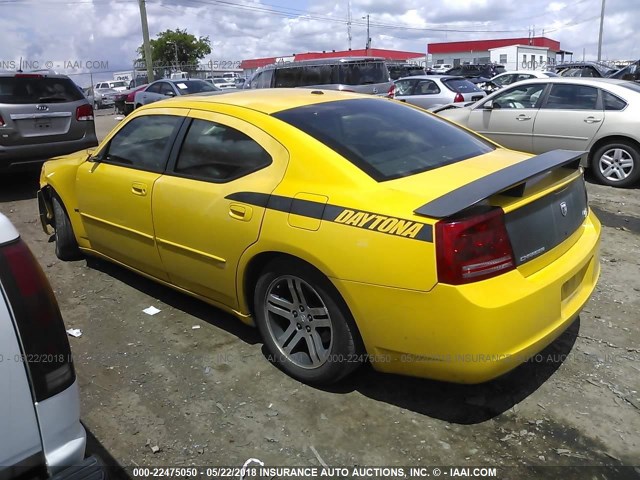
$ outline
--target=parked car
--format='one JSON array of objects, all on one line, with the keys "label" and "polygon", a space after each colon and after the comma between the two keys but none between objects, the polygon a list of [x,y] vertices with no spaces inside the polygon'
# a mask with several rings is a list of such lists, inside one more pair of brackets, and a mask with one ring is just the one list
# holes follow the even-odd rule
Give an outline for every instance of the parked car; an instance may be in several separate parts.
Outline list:
[{"label": "parked car", "polygon": [[419,65],[415,64],[408,63],[402,62],[387,62],[387,67],[389,71],[390,78],[393,80],[397,80],[401,78],[421,75],[425,75],[425,69]]},{"label": "parked car", "polygon": [[640,82],[640,60],[639,60],[623,68],[622,68],[611,74],[608,78],[613,78],[625,80],[629,80],[633,81]]},{"label": "parked car", "polygon": [[272,64],[258,70],[244,88],[281,88],[304,87],[348,91],[371,94],[386,94],[392,86],[385,60],[377,57],[341,57],[335,58],[322,59]]},{"label": "parked car", "polygon": [[145,89],[148,85],[140,85],[132,89],[126,90],[117,94],[115,97],[115,106],[116,112],[125,116],[131,113],[135,108],[134,102],[136,93]]},{"label": "parked car", "polygon": [[128,86],[128,90],[131,90],[136,88],[140,86],[146,85],[150,82],[148,82],[148,77],[146,76],[138,76],[131,80],[130,81]]},{"label": "parked car", "polygon": [[[591,294],[599,274],[598,251],[600,225],[588,206],[584,180],[577,164],[582,152],[560,151],[536,157],[506,149],[423,110],[378,96],[310,89],[263,89],[219,94],[184,96],[139,108],[114,128],[92,155],[73,155],[45,163],[41,177],[42,219],[56,228],[60,259],[79,253],[101,256],[209,302],[258,327],[270,359],[297,380],[318,384],[334,382],[354,371],[365,358],[378,370],[466,383],[483,382],[511,370],[552,342],[572,323]],[[51,208],[59,198],[64,208]],[[470,354],[475,361],[459,360]]]},{"label": "parked car", "polygon": [[246,81],[246,78],[242,77],[238,77],[234,79],[234,81],[236,88],[240,89],[244,88],[244,85]]},{"label": "parked car", "polygon": [[116,90],[109,88],[100,88],[96,89],[93,89],[93,101],[94,109],[97,110],[107,107],[113,107],[115,103],[116,98],[119,92]]},{"label": "parked car", "polygon": [[127,82],[118,80],[119,81],[105,81],[97,83],[94,87],[94,89],[112,89],[118,91],[122,91],[128,88]]},{"label": "parked car", "polygon": [[447,71],[454,67],[450,64],[446,64],[442,63],[444,64],[435,64],[431,66],[432,71],[436,74],[443,74]]},{"label": "parked car", "polygon": [[434,75],[422,75],[399,79],[394,82],[395,86],[390,96],[402,102],[405,102],[425,108],[456,102],[478,101],[486,96],[484,91],[466,79],[462,77]]},{"label": "parked car", "polygon": [[95,132],[94,113],[92,105],[69,77],[57,74],[0,72],[0,171],[16,171],[22,169],[38,169],[45,159],[93,147],[98,144]]},{"label": "parked car", "polygon": [[556,65],[554,70],[558,75],[568,77],[600,77],[605,78],[616,72],[617,69],[613,68],[606,64],[600,62],[586,61],[584,62],[568,62]]},{"label": "parked car", "polygon": [[495,64],[465,64],[461,65],[455,66],[445,72],[445,74],[455,76],[461,76],[467,78],[477,78],[490,79],[506,71],[503,65]]},{"label": "parked car", "polygon": [[86,440],[86,433],[80,421],[79,390],[66,331],[54,294],[45,275],[26,244],[8,219],[0,213],[0,424],[4,433],[0,436],[0,479],[50,478],[53,474],[58,479],[100,479],[105,478],[99,462],[94,456],[84,460]]},{"label": "parked car", "polygon": [[606,185],[624,187],[633,186],[640,178],[640,129],[637,122],[640,117],[640,85],[634,82],[610,79],[577,78],[558,77],[520,82],[490,95],[486,99],[467,107],[442,111],[439,114],[488,137],[505,147],[538,154],[557,149],[581,150],[589,153],[583,157],[583,166],[590,167],[597,179]]},{"label": "parked car", "polygon": [[488,82],[479,85],[485,92],[490,93],[519,81],[527,80],[535,78],[547,78],[556,77],[560,75],[550,71],[532,70],[520,70],[516,71],[511,71],[500,74],[492,78]]},{"label": "parked car", "polygon": [[223,90],[232,89],[236,88],[236,82],[231,79],[224,78],[220,77],[214,78],[208,78],[204,80],[211,84],[219,90]]},{"label": "parked car", "polygon": [[218,90],[208,82],[198,79],[185,80],[181,79],[164,79],[153,82],[143,89],[134,94],[134,102],[135,108],[170,97],[174,97],[184,95],[203,92],[212,92]]}]

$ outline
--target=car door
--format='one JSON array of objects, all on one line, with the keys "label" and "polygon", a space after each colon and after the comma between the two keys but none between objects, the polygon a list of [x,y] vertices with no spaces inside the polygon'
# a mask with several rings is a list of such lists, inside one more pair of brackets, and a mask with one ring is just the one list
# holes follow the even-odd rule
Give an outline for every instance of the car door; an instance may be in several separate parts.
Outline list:
[{"label": "car door", "polygon": [[431,107],[433,105],[448,103],[452,100],[452,95],[443,95],[442,91],[435,81],[431,80],[422,79],[416,81],[410,94],[406,99],[407,102],[420,107],[425,108]]},{"label": "car door", "polygon": [[541,153],[556,149],[587,150],[593,138],[604,123],[605,115],[602,103],[598,101],[598,89],[592,86],[575,84],[558,83],[551,85],[550,91],[540,109],[535,121],[534,132],[534,152]]},{"label": "car door", "polygon": [[170,149],[187,112],[183,109],[165,108],[132,119],[123,125],[93,159],[84,163],[78,168],[76,186],[79,210],[87,237],[92,249],[126,265],[161,279],[167,280],[155,242],[151,208],[153,187],[165,168]]},{"label": "car door", "polygon": [[145,105],[151,103],[158,100],[162,98],[161,91],[162,85],[167,82],[155,82],[148,86],[144,91],[140,92],[140,99],[142,104]]},{"label": "car door", "polygon": [[529,83],[508,88],[493,95],[470,112],[468,123],[469,128],[488,137],[507,148],[528,152],[533,152],[533,131],[540,101],[547,84],[543,83]]},{"label": "car door", "polygon": [[394,93],[394,98],[402,102],[407,102],[413,94],[414,87],[418,81],[417,79],[406,79],[402,80],[398,80],[394,82],[395,86]]},{"label": "car door", "polygon": [[257,241],[265,208],[244,202],[244,198],[270,194],[282,179],[288,162],[288,151],[272,137],[248,122],[218,113],[191,110],[190,114],[193,118],[185,134],[179,150],[173,152],[166,174],[159,179],[154,186],[152,208],[157,241],[162,261],[173,284],[233,308],[237,307],[236,286],[236,270],[240,257],[247,247]]}]

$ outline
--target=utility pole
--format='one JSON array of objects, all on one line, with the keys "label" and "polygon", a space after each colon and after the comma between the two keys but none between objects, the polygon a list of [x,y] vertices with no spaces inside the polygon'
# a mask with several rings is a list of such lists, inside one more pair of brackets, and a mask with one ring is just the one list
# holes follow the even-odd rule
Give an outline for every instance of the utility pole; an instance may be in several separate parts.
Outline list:
[{"label": "utility pole", "polygon": [[143,38],[143,45],[144,55],[147,72],[148,82],[153,82],[154,78],[153,69],[153,62],[150,43],[146,9],[145,0],[138,0],[141,18]]},{"label": "utility pole", "polygon": [[348,47],[350,51],[352,47],[352,33],[351,28],[352,24],[351,5],[351,1],[349,0],[348,3],[348,20],[347,24],[348,28],[347,27],[348,33]]},{"label": "utility pole", "polygon": [[597,61],[601,61],[602,42],[603,36],[604,12],[605,14],[605,0],[602,0],[601,14],[600,23],[599,35]]},{"label": "utility pole", "polygon": [[367,13],[366,17],[362,17],[362,20],[366,18],[367,22],[367,35],[366,50],[366,54],[369,55],[369,50],[371,45],[370,28],[370,15],[368,14]]}]

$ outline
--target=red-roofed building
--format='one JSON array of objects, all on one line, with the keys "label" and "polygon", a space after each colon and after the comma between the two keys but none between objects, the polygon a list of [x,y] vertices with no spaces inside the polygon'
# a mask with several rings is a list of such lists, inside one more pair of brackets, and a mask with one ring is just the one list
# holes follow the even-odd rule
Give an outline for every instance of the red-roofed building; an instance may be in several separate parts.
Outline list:
[{"label": "red-roofed building", "polygon": [[308,52],[285,57],[269,57],[245,60],[241,62],[240,67],[246,76],[251,75],[258,68],[277,62],[284,62],[321,59],[325,58],[369,56],[382,57],[389,60],[404,61],[419,58],[424,59],[424,53],[371,48],[367,50],[363,49],[339,51]]},{"label": "red-roofed building", "polygon": [[525,68],[537,68],[545,64],[555,64],[557,54],[564,56],[565,52],[560,48],[560,42],[546,37],[522,37],[518,38],[481,40],[471,41],[446,42],[429,44],[427,50],[431,57],[433,64],[450,64],[455,66],[461,64],[468,63],[472,64],[495,63],[503,64],[509,70],[513,70]]}]

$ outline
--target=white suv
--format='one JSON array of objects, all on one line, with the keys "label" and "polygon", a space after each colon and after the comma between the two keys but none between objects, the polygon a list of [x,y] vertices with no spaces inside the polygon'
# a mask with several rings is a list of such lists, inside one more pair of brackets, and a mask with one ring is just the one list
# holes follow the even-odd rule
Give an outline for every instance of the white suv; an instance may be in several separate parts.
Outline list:
[{"label": "white suv", "polygon": [[79,391],[65,328],[54,294],[45,275],[29,249],[8,219],[0,213],[0,433],[0,479],[27,478],[46,478],[52,475],[57,479],[70,478],[72,474],[74,479],[105,478],[105,472],[97,458],[91,456],[85,460],[86,433],[80,421]]}]

